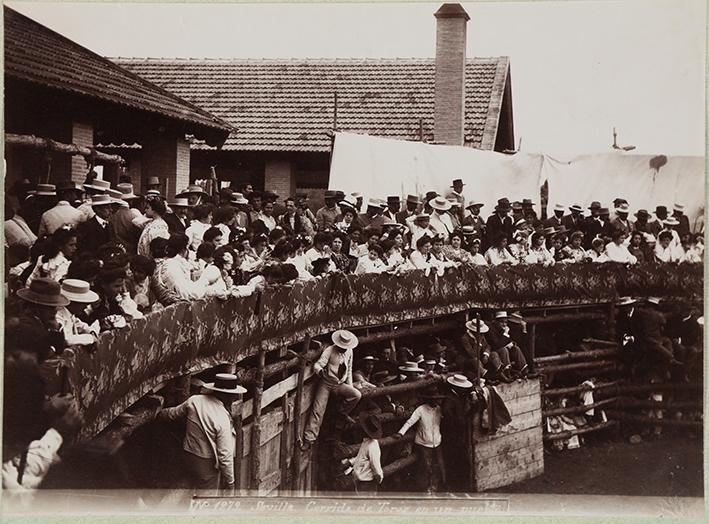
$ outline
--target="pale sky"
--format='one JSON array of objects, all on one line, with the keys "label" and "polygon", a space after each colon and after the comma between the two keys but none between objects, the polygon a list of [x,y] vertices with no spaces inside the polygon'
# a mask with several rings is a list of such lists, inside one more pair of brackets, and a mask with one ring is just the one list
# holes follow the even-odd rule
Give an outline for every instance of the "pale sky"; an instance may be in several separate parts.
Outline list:
[{"label": "pale sky", "polygon": [[[635,145],[637,153],[680,155],[704,155],[706,15],[704,0],[597,0],[541,2],[484,2],[462,3],[471,19],[468,25],[468,56],[510,56],[516,141],[522,138],[522,151],[564,155],[610,151],[613,125],[618,128],[620,145]],[[441,3],[313,4],[171,4],[28,2],[13,1],[6,4],[101,55],[129,57],[262,58],[429,57],[435,56],[435,21],[433,14]]]}]

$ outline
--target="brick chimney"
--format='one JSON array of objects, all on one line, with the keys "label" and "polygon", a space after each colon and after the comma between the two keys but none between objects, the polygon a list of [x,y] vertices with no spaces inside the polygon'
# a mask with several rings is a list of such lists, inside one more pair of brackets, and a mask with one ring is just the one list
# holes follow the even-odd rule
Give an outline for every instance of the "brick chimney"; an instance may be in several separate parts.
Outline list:
[{"label": "brick chimney", "polygon": [[466,28],[469,16],[461,5],[447,3],[442,5],[434,15],[437,20],[435,75],[434,142],[452,145],[463,145],[464,141],[465,81],[466,49]]}]

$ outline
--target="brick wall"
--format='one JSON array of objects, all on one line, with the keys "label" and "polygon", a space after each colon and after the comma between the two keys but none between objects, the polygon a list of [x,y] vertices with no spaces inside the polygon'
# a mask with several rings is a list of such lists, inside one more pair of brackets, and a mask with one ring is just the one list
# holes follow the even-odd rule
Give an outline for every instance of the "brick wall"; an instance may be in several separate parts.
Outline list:
[{"label": "brick wall", "polygon": [[[94,143],[94,132],[93,125],[79,122],[73,122],[71,129],[71,143],[81,146],[92,146]],[[88,171],[86,161],[83,156],[72,156],[71,161],[70,172],[71,180],[79,183],[83,183]]]},{"label": "brick wall", "polygon": [[434,140],[439,143],[443,143],[451,145],[463,145],[464,141],[465,62],[466,58],[466,29],[468,18],[467,14],[460,4],[444,4],[435,15],[437,19],[436,44],[434,122]]},{"label": "brick wall", "polygon": [[142,162],[141,173],[142,177],[140,192],[144,193],[147,189],[145,185],[149,176],[157,176],[161,182],[161,189],[168,199],[173,199],[177,191],[185,188],[189,183],[190,154],[189,143],[183,138],[157,136],[145,141],[142,145]]},{"label": "brick wall", "polygon": [[270,159],[265,162],[264,181],[264,186],[265,190],[269,190],[278,194],[281,198],[293,195],[296,188],[295,179],[295,175],[293,171],[291,162],[288,160]]}]

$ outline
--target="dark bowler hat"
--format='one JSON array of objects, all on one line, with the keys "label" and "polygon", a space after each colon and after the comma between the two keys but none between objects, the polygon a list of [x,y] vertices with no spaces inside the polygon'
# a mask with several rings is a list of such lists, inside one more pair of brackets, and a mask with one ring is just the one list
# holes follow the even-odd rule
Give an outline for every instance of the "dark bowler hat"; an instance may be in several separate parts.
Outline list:
[{"label": "dark bowler hat", "polygon": [[337,190],[335,192],[335,197],[339,202],[339,200],[343,200],[345,198],[345,194],[343,191]]},{"label": "dark bowler hat", "polygon": [[56,307],[65,306],[70,303],[69,299],[62,295],[59,283],[52,279],[46,278],[35,278],[31,283],[29,287],[22,288],[17,291],[17,296],[26,301],[31,303],[45,306]]},{"label": "dark bowler hat", "polygon": [[324,194],[324,198],[333,198],[333,199],[337,197],[337,191],[333,190],[326,190]]},{"label": "dark bowler hat", "polygon": [[509,199],[507,198],[500,198],[497,203],[497,207],[500,209],[510,209],[511,205]]},{"label": "dark bowler hat", "polygon": [[532,200],[530,199],[526,199],[526,198],[522,200],[522,207],[526,209],[527,208],[532,208],[534,204]]},{"label": "dark bowler hat", "polygon": [[588,209],[593,210],[599,210],[603,207],[601,207],[601,203],[598,201],[593,201],[589,207]]},{"label": "dark bowler hat", "polygon": [[656,211],[655,209],[656,214],[667,213],[667,208],[666,206],[658,205],[660,206],[656,206]]},{"label": "dark bowler hat", "polygon": [[387,203],[393,204],[394,203],[400,203],[400,197],[398,196],[388,196],[387,199]]},{"label": "dark bowler hat", "polygon": [[650,215],[649,214],[647,210],[643,209],[639,209],[635,214],[636,217],[639,218],[649,218]]},{"label": "dark bowler hat", "polygon": [[606,215],[610,213],[609,209],[604,207],[603,207],[599,209],[599,214],[602,215]]},{"label": "dark bowler hat", "polygon": [[418,196],[414,195],[408,195],[406,200],[408,204],[409,203],[420,204],[421,202],[420,198]]},{"label": "dark bowler hat", "polygon": [[365,412],[360,413],[358,422],[363,430],[370,438],[374,439],[378,439],[382,438],[382,425],[379,417],[373,414]]},{"label": "dark bowler hat", "polygon": [[452,185],[449,187],[453,188],[456,184],[464,185],[462,186],[467,185],[463,183],[462,179],[455,179],[452,181]]}]

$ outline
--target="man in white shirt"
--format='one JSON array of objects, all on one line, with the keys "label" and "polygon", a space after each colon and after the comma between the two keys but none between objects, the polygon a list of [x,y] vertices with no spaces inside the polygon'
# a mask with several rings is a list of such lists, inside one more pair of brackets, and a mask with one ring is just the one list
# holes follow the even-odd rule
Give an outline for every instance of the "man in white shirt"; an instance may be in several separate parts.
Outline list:
[{"label": "man in white shirt", "polygon": [[[415,449],[418,457],[417,462],[420,468],[420,479],[429,494],[436,491],[441,483],[446,483],[446,478],[441,446],[441,402],[445,396],[438,394],[435,386],[427,390],[421,397],[425,403],[417,407],[409,418],[394,436],[401,439],[412,426],[416,425],[416,432],[414,440]],[[434,462],[438,469],[438,473],[434,469]]]},{"label": "man in white shirt", "polygon": [[85,216],[71,205],[79,189],[74,183],[68,183],[59,187],[57,191],[59,198],[58,204],[43,213],[40,222],[38,233],[39,237],[52,234],[58,229],[65,225],[75,228],[83,219]]},{"label": "man in white shirt", "polygon": [[359,421],[360,425],[366,436],[362,442],[356,458],[350,460],[353,467],[353,475],[355,482],[355,490],[357,494],[376,493],[379,485],[383,480],[384,475],[381,463],[381,451],[378,439],[382,439],[382,426],[381,422],[377,416],[369,413],[364,412],[360,414]]},{"label": "man in white shirt", "polygon": [[188,244],[189,240],[185,234],[175,234],[170,236],[168,243],[168,257],[160,267],[156,271],[156,277],[159,283],[183,300],[199,299],[205,295],[206,290],[204,286],[201,282],[194,282],[191,278],[191,267],[188,258]]},{"label": "man in white shirt", "polygon": [[354,388],[352,374],[353,350],[358,344],[358,338],[351,332],[343,329],[333,332],[332,339],[333,344],[324,349],[318,361],[314,363],[313,369],[320,378],[320,382],[314,396],[310,415],[304,432],[302,447],[303,451],[309,449],[318,436],[323,416],[326,410],[329,397],[331,393],[341,398],[339,405],[339,410],[342,418],[338,425],[344,427],[347,423],[354,424],[354,420],[348,414],[354,409],[361,397],[360,391]]},{"label": "man in white shirt", "polygon": [[239,385],[235,374],[220,373],[215,375],[215,382],[203,386],[210,394],[194,395],[178,406],[162,410],[159,417],[166,420],[186,419],[186,429],[183,445],[183,461],[190,473],[192,486],[200,490],[215,490],[219,488],[221,474],[221,488],[231,492],[235,488],[234,465],[234,453],[243,451],[235,449],[235,435],[230,412],[231,404],[247,390]]},{"label": "man in white shirt", "polygon": [[430,227],[434,229],[438,234],[443,235],[446,240],[454,229],[450,214],[447,212],[452,208],[451,203],[445,198],[440,196],[431,200],[429,204],[433,209],[430,220]]}]

